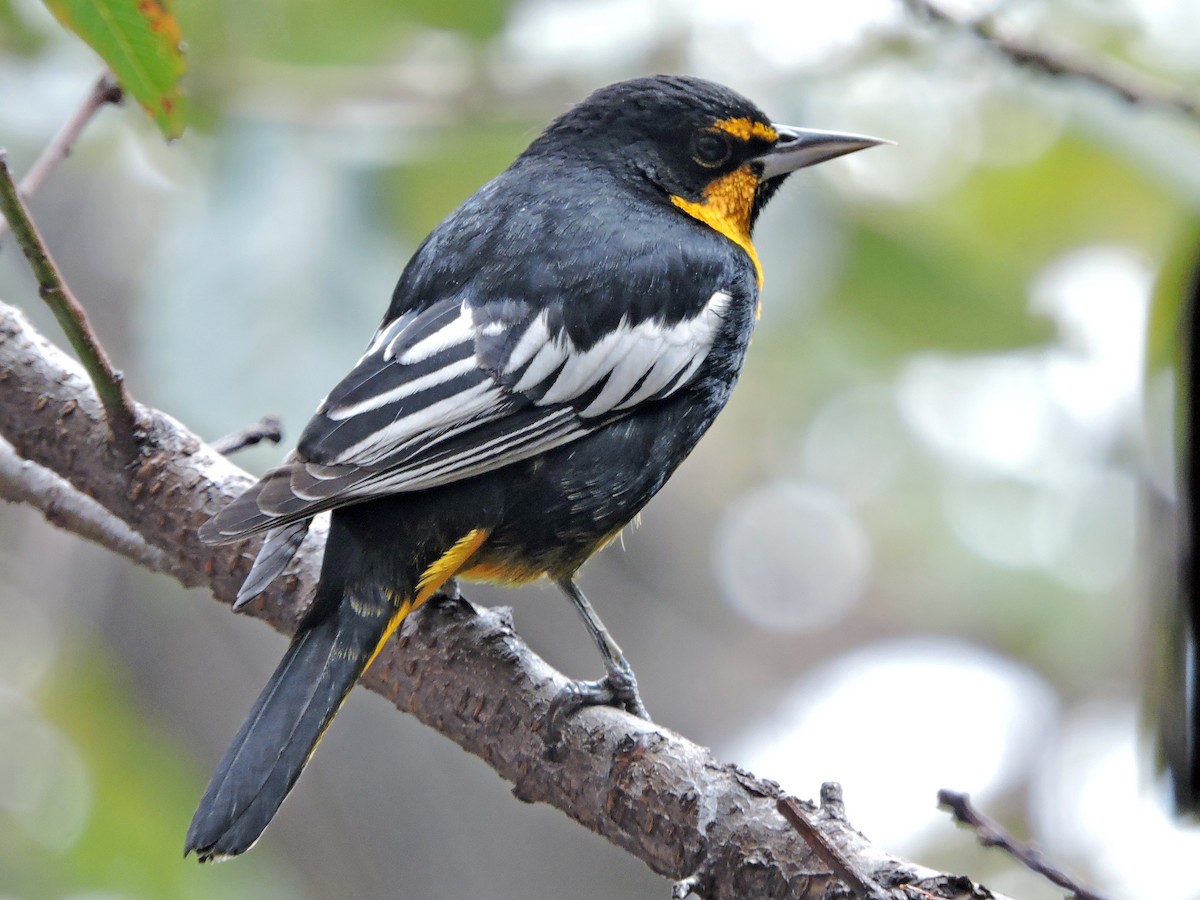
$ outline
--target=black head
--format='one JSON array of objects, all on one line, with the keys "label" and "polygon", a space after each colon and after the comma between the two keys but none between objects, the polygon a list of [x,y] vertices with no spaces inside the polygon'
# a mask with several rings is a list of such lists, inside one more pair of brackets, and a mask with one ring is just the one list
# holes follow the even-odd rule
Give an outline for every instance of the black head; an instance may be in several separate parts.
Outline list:
[{"label": "black head", "polygon": [[750,101],[730,89],[703,79],[677,76],[654,76],[616,83],[600,89],[552,123],[528,151],[532,154],[551,153],[596,160],[613,170],[650,180],[668,193],[696,199],[713,178],[734,170],[754,155],[768,149],[775,134],[766,115]]},{"label": "black head", "polygon": [[553,122],[522,157],[554,157],[603,167],[606,171],[652,188],[660,197],[738,241],[748,241],[750,229],[766,202],[791,171],[883,142],[877,139],[829,132],[808,131],[772,124],[763,111],[743,96],[719,84],[695,77],[658,75],[616,83],[600,89]]}]

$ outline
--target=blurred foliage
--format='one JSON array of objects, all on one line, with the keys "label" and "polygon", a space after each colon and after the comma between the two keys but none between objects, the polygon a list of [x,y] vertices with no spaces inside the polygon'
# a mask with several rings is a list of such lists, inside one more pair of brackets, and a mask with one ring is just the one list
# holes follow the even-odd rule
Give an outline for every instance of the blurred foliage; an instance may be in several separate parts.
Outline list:
[{"label": "blurred foliage", "polygon": [[[869,238],[860,255],[847,265],[844,309],[853,310],[856,298],[868,298],[864,318],[878,327],[881,340],[891,338],[898,353],[924,347],[959,353],[980,353],[1045,342],[1051,335],[1050,325],[1013,302],[1047,261],[1083,242],[1127,243],[1158,253],[1174,237],[1187,214],[1167,185],[1155,184],[1107,149],[1069,134],[1027,165],[981,169],[950,198],[932,205],[916,204],[889,223],[892,239]],[[881,283],[862,283],[875,276]]]},{"label": "blurred foliage", "polygon": [[206,775],[187,763],[187,749],[134,714],[128,704],[130,674],[118,659],[104,658],[85,646],[66,652],[52,679],[40,688],[38,700],[49,724],[82,753],[84,778],[65,782],[78,792],[87,811],[84,824],[67,853],[0,817],[0,870],[4,873],[2,886],[7,894],[31,898],[93,894],[127,897],[174,897],[183,898],[256,896],[295,897],[297,888],[269,850],[243,867],[180,866],[181,849],[179,812],[193,802],[194,785]]},{"label": "blurred foliage", "polygon": [[18,15],[10,3],[4,1],[0,6],[0,49],[7,53],[20,54],[32,54],[43,46],[47,38],[41,30],[31,27],[25,17]]},{"label": "blurred foliage", "polygon": [[[1187,310],[1186,306],[1194,282],[1198,276],[1198,258],[1200,254],[1200,219],[1195,219],[1186,227],[1180,228],[1163,261],[1152,300],[1148,322],[1146,367],[1149,376],[1166,371],[1173,372],[1181,382],[1181,353],[1186,324]],[[1181,395],[1178,399],[1181,409],[1187,402],[1187,398]]]},{"label": "blurred foliage", "polygon": [[500,122],[483,122],[468,128],[457,128],[430,135],[430,140],[436,143],[436,151],[423,153],[406,165],[386,174],[383,179],[387,200],[386,209],[397,218],[390,224],[415,247],[447,214],[447,201],[453,206],[463,201],[481,185],[498,173],[498,161],[512,158],[523,149],[531,137],[529,125]]},{"label": "blurred foliage", "polygon": [[180,6],[179,15],[190,45],[198,55],[227,55],[231,58],[245,56],[307,66],[362,64],[386,54],[419,27],[450,30],[472,39],[486,38],[501,29],[508,3],[501,0],[415,0],[402,4],[381,0],[347,0],[337,3],[302,0],[266,0],[254,3],[187,3]]},{"label": "blurred foliage", "polygon": [[415,0],[400,5],[388,0],[346,0],[337,3],[308,0],[266,0],[254,3],[183,3],[177,11],[192,57],[211,60],[210,66],[194,68],[192,87],[220,82],[226,91],[235,91],[238,86],[226,80],[230,74],[228,68],[255,60],[310,67],[363,65],[383,58],[424,29],[445,29],[473,42],[488,38],[501,29],[508,3],[503,0]]}]

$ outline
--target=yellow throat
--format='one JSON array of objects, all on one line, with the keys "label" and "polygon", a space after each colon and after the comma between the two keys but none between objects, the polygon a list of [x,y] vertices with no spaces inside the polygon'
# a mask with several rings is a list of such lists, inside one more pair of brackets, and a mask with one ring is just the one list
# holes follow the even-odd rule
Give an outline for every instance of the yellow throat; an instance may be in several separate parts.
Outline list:
[{"label": "yellow throat", "polygon": [[671,196],[673,204],[696,219],[706,224],[739,246],[750,258],[755,268],[758,286],[761,290],[763,282],[763,273],[760,261],[750,235],[750,222],[758,180],[747,164],[715,180],[704,189],[701,201],[692,201],[676,195]]}]

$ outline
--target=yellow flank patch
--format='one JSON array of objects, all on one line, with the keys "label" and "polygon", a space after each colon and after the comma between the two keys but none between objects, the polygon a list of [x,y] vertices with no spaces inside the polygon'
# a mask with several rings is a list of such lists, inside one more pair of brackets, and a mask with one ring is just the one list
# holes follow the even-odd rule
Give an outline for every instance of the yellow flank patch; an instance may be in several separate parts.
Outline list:
[{"label": "yellow flank patch", "polygon": [[773,143],[778,140],[779,135],[776,129],[767,124],[745,117],[720,120],[714,123],[714,127],[744,141],[756,138]]},{"label": "yellow flank patch", "polygon": [[367,665],[361,670],[366,672],[374,660],[390,637],[396,633],[396,629],[400,628],[400,624],[414,608],[412,600],[405,600],[400,606],[383,632],[383,636],[379,638],[379,642],[371,652],[371,659],[367,659]]},{"label": "yellow flank patch", "polygon": [[507,586],[516,586],[529,583],[538,579],[545,574],[544,569],[525,566],[513,562],[497,561],[487,561],[474,566],[461,572],[462,577],[471,581],[495,583]]},{"label": "yellow flank patch", "polygon": [[447,551],[425,570],[418,581],[416,597],[411,607],[417,608],[429,599],[445,582],[458,573],[465,563],[482,545],[489,533],[487,529],[473,529],[461,538]]},{"label": "yellow flank patch", "polygon": [[750,235],[750,221],[758,180],[748,165],[744,165],[733,172],[714,180],[704,189],[701,202],[691,201],[678,196],[671,196],[673,204],[726,237],[744,250],[754,264],[758,285],[761,290],[763,279],[763,271]]},{"label": "yellow flank patch", "polygon": [[[487,529],[472,529],[424,571],[418,581],[416,597],[399,603],[379,641],[371,654],[366,667],[369,668],[386,643],[409,613],[423,604],[442,586],[461,569],[463,565],[480,547],[488,535]],[[397,603],[397,597],[389,591],[388,596],[393,603]]]},{"label": "yellow flank patch", "polygon": [[370,667],[387,642],[414,607],[412,600],[408,600],[403,602],[393,615],[371,654],[364,668],[364,672]]}]

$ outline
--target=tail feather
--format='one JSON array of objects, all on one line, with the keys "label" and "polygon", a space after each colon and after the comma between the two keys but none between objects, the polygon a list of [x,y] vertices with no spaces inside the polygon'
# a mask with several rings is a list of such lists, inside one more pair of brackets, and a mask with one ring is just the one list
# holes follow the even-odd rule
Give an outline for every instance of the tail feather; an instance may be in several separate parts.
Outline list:
[{"label": "tail feather", "polygon": [[[239,855],[255,843],[293,787],[337,710],[404,616],[427,600],[468,561],[487,537],[487,529],[471,529],[442,553],[426,544],[412,565],[413,579],[393,578],[390,590],[356,579],[352,588],[347,582],[347,573],[360,573],[372,567],[364,558],[363,537],[335,514],[331,524],[320,581],[314,598],[285,655],[238,732],[208,786],[187,832],[185,855],[195,852],[202,861]],[[267,544],[279,544],[255,564],[270,569],[280,554],[289,558],[302,539],[304,527],[277,526]]]},{"label": "tail feather", "polygon": [[332,614],[297,634],[216,771],[198,807],[186,836],[185,855],[195,852],[202,861],[238,855],[253,846],[297,780],[328,725],[388,635],[408,609],[398,609],[381,594],[340,603]]},{"label": "tail feather", "polygon": [[233,606],[236,611],[265,591],[269,585],[287,566],[298,551],[311,525],[311,519],[302,519],[289,525],[275,527],[269,530],[249,573],[244,581]]}]

